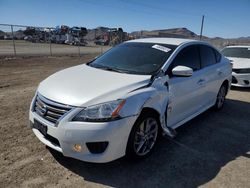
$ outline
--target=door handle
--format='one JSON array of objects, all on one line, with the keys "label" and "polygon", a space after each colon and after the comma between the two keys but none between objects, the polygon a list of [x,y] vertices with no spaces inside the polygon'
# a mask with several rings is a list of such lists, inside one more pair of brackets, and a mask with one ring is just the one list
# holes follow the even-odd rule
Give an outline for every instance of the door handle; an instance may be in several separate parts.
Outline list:
[{"label": "door handle", "polygon": [[205,81],[204,79],[200,79],[197,83],[198,85],[202,85],[206,82]]},{"label": "door handle", "polygon": [[222,71],[218,71],[218,75],[221,76],[223,72]]},{"label": "door handle", "polygon": [[217,74],[220,76],[224,73],[220,70],[222,69],[217,69]]}]

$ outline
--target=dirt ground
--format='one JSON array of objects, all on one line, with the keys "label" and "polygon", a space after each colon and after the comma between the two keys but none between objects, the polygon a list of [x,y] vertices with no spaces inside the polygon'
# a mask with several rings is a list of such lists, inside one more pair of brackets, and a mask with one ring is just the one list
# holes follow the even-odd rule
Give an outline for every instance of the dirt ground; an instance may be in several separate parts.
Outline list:
[{"label": "dirt ground", "polygon": [[105,186],[118,187],[229,187],[250,187],[250,89],[239,89],[233,88],[230,92],[224,108],[218,112],[210,110],[199,116],[190,122],[177,129],[178,135],[174,140],[163,138],[159,143],[155,151],[149,158],[137,163],[132,163],[122,159],[106,164],[91,164],[64,157],[60,154],[46,148],[35,136],[29,127],[28,114],[30,103],[39,82],[52,73],[70,66],[89,61],[93,56],[88,55],[81,57],[45,57],[10,59],[0,59],[0,187],[101,187]]},{"label": "dirt ground", "polygon": [[[51,44],[51,51],[52,55],[77,55],[80,53],[81,55],[88,54],[99,54],[106,51],[112,47],[109,46],[100,46],[92,44],[88,44],[87,46],[80,46],[78,49],[78,46],[75,46],[63,44],[53,44],[55,43]],[[15,44],[16,52],[17,56],[33,56],[50,55],[50,44],[48,43],[34,43],[22,40],[15,40]],[[13,44],[12,40],[0,40],[0,57],[3,56],[7,56],[14,55],[14,51]]]}]

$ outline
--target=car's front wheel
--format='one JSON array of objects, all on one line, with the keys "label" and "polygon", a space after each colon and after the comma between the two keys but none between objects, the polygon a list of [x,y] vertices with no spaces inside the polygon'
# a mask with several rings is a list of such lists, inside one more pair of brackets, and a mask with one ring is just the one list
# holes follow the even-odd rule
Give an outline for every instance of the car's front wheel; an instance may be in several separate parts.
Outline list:
[{"label": "car's front wheel", "polygon": [[158,119],[155,115],[148,113],[143,113],[137,120],[133,127],[129,137],[126,154],[129,159],[140,159],[145,157],[149,155],[152,151],[156,143],[158,136],[159,129],[160,127]]}]

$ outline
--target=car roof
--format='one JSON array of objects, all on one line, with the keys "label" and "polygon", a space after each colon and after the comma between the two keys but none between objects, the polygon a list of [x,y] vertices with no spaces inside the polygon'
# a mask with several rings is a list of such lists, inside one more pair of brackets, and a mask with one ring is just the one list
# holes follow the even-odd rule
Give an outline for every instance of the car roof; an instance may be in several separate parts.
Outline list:
[{"label": "car roof", "polygon": [[196,40],[187,39],[179,38],[141,38],[143,39],[138,39],[126,41],[127,42],[131,42],[148,43],[154,43],[163,44],[176,45],[178,46],[183,43],[192,42],[196,42],[194,41],[199,42]]},{"label": "car roof", "polygon": [[224,48],[250,48],[250,45],[246,46],[248,45],[233,45],[231,46],[227,46]]}]

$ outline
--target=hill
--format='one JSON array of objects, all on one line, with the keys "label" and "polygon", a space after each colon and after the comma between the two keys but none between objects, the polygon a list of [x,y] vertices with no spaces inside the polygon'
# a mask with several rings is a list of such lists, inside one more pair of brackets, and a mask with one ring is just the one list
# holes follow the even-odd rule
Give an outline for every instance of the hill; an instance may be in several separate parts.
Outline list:
[{"label": "hill", "polygon": [[145,31],[136,31],[131,33],[132,36],[136,38],[139,37],[164,37],[181,38],[198,38],[198,35],[195,33],[191,31],[186,28],[175,28],[171,29],[163,29],[159,30]]},{"label": "hill", "polygon": [[[144,31],[135,31],[129,34],[131,35],[135,38],[139,38],[158,37],[164,37],[179,38],[183,38],[194,39],[199,40],[199,35],[193,32],[186,28],[175,28],[171,29],[165,29],[148,31],[142,30]],[[229,45],[250,45],[250,37],[228,38],[230,39],[218,37],[211,38],[206,36],[202,36],[202,40],[206,41],[210,43],[218,48],[222,48]]]}]

